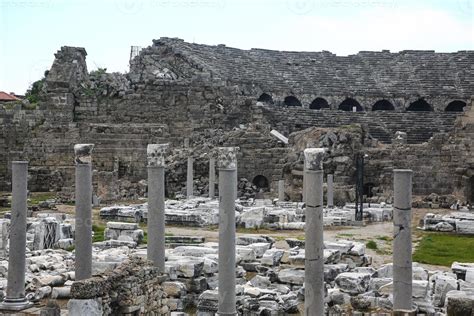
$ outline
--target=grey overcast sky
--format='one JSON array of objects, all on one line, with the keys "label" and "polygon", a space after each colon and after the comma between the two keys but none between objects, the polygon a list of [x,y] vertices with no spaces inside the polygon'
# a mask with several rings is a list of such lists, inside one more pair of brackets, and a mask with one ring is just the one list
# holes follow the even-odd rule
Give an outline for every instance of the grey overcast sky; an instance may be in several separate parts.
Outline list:
[{"label": "grey overcast sky", "polygon": [[281,50],[319,51],[327,50],[340,55],[352,54],[362,50],[378,50],[387,49],[393,51],[416,49],[449,52],[474,49],[474,29],[473,0],[94,0],[0,0],[0,91],[24,93],[31,83],[41,78],[45,70],[50,68],[56,51],[63,45],[85,47],[88,53],[87,60],[89,71],[103,66],[109,71],[127,72],[131,45],[148,47],[152,40],[161,37],[178,37],[187,41],[206,44],[219,44],[246,49],[254,47]]}]

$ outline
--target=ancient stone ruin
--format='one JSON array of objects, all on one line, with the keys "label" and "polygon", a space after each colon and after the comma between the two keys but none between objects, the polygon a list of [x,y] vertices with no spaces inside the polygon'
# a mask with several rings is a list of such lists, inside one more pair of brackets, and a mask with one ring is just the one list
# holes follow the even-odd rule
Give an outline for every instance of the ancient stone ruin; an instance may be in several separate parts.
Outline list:
[{"label": "ancient stone ruin", "polygon": [[[474,315],[474,262],[452,262],[450,269],[436,269],[412,261],[412,207],[452,209],[445,215],[426,213],[419,226],[423,229],[452,234],[473,234],[474,168],[473,52],[437,53],[432,51],[364,52],[342,58],[328,52],[287,52],[258,49],[245,50],[188,43],[179,39],[161,38],[131,59],[129,73],[107,73],[105,69],[88,72],[85,48],[62,47],[56,54],[35,110],[21,102],[12,107],[0,107],[0,191],[11,192],[0,196],[0,205],[10,209],[0,223],[0,314],[22,310],[27,315],[141,315],[348,315]],[[350,238],[350,234],[327,237],[326,233],[349,227],[361,230],[363,226],[393,230],[390,262],[377,261],[365,242]],[[56,198],[28,208],[29,192],[55,192]],[[94,227],[103,222],[103,231]]]}]

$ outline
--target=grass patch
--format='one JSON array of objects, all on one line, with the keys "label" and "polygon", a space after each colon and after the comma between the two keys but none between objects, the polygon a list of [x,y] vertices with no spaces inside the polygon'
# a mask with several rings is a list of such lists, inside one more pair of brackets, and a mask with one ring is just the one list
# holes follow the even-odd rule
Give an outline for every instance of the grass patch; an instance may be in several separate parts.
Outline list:
[{"label": "grass patch", "polygon": [[29,203],[27,204],[32,205],[37,205],[40,203],[49,199],[53,199],[56,197],[56,193],[54,192],[33,192],[35,193],[31,193],[31,196],[28,201]]},{"label": "grass patch", "polygon": [[93,242],[100,242],[104,241],[104,232],[106,228],[106,226],[104,225],[93,224],[92,227],[93,233],[94,231]]},{"label": "grass patch", "polygon": [[378,247],[376,242],[372,240],[370,240],[366,243],[366,247],[369,249],[376,250]]},{"label": "grass patch", "polygon": [[376,239],[389,242],[390,241],[392,241],[392,237],[388,236],[376,236]]},{"label": "grass patch", "polygon": [[474,252],[470,250],[474,249],[474,236],[462,236],[445,233],[426,233],[422,238],[417,247],[413,256],[413,260],[421,263],[445,266],[450,266],[454,261],[461,262],[474,262]]}]

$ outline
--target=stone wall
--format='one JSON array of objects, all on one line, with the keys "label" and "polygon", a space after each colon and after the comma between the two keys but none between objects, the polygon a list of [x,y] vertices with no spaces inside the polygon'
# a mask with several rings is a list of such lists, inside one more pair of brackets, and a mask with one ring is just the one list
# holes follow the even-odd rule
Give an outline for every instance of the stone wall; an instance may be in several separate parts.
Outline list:
[{"label": "stone wall", "polygon": [[141,258],[135,257],[126,261],[112,271],[84,280],[74,282],[71,288],[71,300],[69,304],[70,309],[82,304],[93,301],[98,302],[96,305],[89,303],[88,306],[97,306],[102,309],[102,315],[168,315],[168,309],[166,295],[162,288],[161,283],[165,281],[166,277],[159,274],[158,269],[150,263]]},{"label": "stone wall", "polygon": [[[148,143],[170,142],[171,152],[167,176],[168,194],[178,193],[184,186],[186,167],[185,141],[189,142],[189,151],[196,157],[195,178],[206,180],[208,171],[207,162],[211,149],[220,146],[240,146],[238,176],[252,181],[256,176],[266,177],[272,190],[284,175],[283,166],[291,160],[293,148],[284,145],[269,134],[272,128],[288,136],[311,127],[330,128],[351,125],[361,126],[369,139],[378,139],[378,146],[364,149],[369,153],[365,181],[390,188],[392,169],[397,166],[411,167],[415,172],[414,194],[453,193],[468,196],[473,169],[472,162],[466,162],[472,156],[472,122],[465,123],[463,128],[457,127],[456,122],[471,114],[472,108],[468,104],[461,113],[441,112],[447,101],[469,99],[472,84],[466,66],[473,57],[472,51],[438,55],[432,52],[370,53],[366,52],[347,57],[338,57],[328,53],[299,53],[256,50],[245,51],[230,48],[190,44],[178,40],[160,39],[140,53],[131,63],[130,72],[126,74],[108,73],[103,69],[88,73],[85,62],[86,52],[83,48],[63,47],[59,52],[47,77],[38,110],[24,110],[20,104],[12,109],[0,109],[0,190],[10,190],[10,162],[17,159],[30,160],[30,191],[54,191],[73,192],[74,178],[73,147],[74,143],[94,143],[93,163],[96,192],[111,199],[125,197],[122,193],[146,178],[146,163],[145,150]],[[347,97],[355,97],[367,111],[370,104],[381,98],[390,99],[395,106],[395,111],[355,112],[336,111],[337,103]],[[407,103],[421,97],[435,105],[436,112],[404,112]],[[331,108],[324,110],[307,109],[308,103],[316,95],[324,95]],[[286,107],[279,101],[288,94],[299,94],[304,107]],[[391,144],[397,130],[408,134],[408,144],[401,146]],[[272,105],[256,101],[264,90],[272,95],[275,101]],[[354,174],[340,174],[339,180],[344,185],[352,185]],[[438,78],[442,70],[444,78]]]}]

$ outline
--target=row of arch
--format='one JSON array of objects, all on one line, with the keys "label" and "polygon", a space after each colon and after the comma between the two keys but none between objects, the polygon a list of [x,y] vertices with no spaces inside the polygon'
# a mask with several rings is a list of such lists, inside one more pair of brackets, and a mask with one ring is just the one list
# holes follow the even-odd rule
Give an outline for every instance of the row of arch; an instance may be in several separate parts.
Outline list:
[{"label": "row of arch", "polygon": [[[338,105],[338,109],[345,111],[352,111],[355,106],[357,113],[365,110],[356,99],[348,98]],[[428,102],[423,99],[419,99],[416,101],[411,103],[406,110],[409,111],[434,111],[434,108]],[[372,111],[394,111],[395,109],[394,105],[389,100],[383,99],[374,103],[372,107]],[[309,105],[309,109],[313,109],[317,110],[330,108],[329,104],[326,99],[319,97],[313,100]],[[450,112],[463,112],[466,102],[457,100],[451,102],[446,106],[445,111]],[[301,102],[296,96],[288,96],[284,98],[283,105],[290,107],[303,107]],[[264,92],[258,99],[257,101],[269,104],[274,104],[272,96]]]}]

